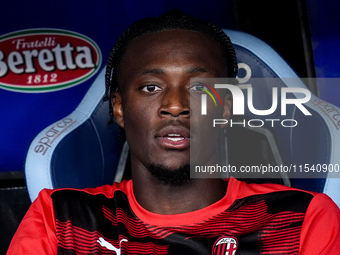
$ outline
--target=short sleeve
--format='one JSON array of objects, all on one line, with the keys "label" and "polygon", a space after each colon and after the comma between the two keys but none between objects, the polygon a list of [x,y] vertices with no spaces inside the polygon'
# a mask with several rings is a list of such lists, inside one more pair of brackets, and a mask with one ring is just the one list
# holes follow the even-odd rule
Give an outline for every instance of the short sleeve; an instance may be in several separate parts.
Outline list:
[{"label": "short sleeve", "polygon": [[304,221],[302,227],[300,243],[300,254],[312,255],[315,254],[340,254],[340,211],[338,207],[327,195],[321,193],[314,196],[307,210]]},{"label": "short sleeve", "polygon": [[57,242],[55,230],[55,223],[53,206],[51,197],[50,196],[51,190],[42,190],[37,199],[33,202],[19,226],[12,240],[6,255],[17,254],[57,254]]}]

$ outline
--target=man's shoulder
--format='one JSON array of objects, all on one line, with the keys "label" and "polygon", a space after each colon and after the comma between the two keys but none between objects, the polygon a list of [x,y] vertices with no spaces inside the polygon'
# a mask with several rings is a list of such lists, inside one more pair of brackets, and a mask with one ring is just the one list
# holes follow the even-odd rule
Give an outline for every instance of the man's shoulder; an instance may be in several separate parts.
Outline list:
[{"label": "man's shoulder", "polygon": [[237,180],[235,179],[232,181],[233,185],[238,187],[239,195],[239,197],[252,195],[260,195],[279,192],[288,192],[303,193],[309,196],[313,197],[318,194],[321,194],[319,193],[300,189],[279,184],[269,183],[246,183],[241,180]]},{"label": "man's shoulder", "polygon": [[124,180],[120,183],[115,183],[112,185],[105,185],[93,188],[82,188],[84,189],[71,188],[46,189],[42,190],[39,195],[39,199],[45,200],[47,198],[58,199],[62,198],[63,200],[67,200],[68,198],[97,196],[102,196],[108,198],[114,198],[116,191],[120,191],[127,195],[130,191],[129,187],[131,180]]},{"label": "man's shoulder", "polygon": [[274,211],[281,210],[285,211],[289,210],[301,212],[311,212],[315,211],[319,213],[323,210],[332,210],[335,214],[340,214],[339,208],[327,194],[299,189],[278,184],[264,183],[265,184],[246,183],[235,179],[231,182],[233,187],[237,188],[237,194],[235,200],[238,201],[246,201],[250,202],[259,201],[263,201],[268,207]]},{"label": "man's shoulder", "polygon": [[[95,222],[102,221],[103,211],[107,210],[114,213],[118,208],[128,212],[128,198],[130,190],[129,185],[130,181],[124,181],[121,183],[116,183],[112,185],[105,185],[100,187],[94,188],[76,189],[66,188],[49,191],[44,191],[49,193],[49,201],[45,203],[52,206],[56,222],[70,222],[74,225],[82,228],[86,228],[83,222],[92,222],[91,224],[96,224]],[[91,218],[94,217],[99,218],[95,220]]]},{"label": "man's shoulder", "polygon": [[282,185],[278,184],[272,184],[268,183],[262,184],[256,184],[241,182],[243,181],[234,180],[231,182],[234,187],[237,187],[237,194],[235,200],[234,206],[238,207],[240,205],[245,203],[250,204],[259,204],[263,203],[269,210],[274,212],[285,211],[306,212],[312,201],[314,201],[316,196],[319,198],[317,202],[319,203],[326,200],[327,195],[319,193],[308,191],[303,190]]}]

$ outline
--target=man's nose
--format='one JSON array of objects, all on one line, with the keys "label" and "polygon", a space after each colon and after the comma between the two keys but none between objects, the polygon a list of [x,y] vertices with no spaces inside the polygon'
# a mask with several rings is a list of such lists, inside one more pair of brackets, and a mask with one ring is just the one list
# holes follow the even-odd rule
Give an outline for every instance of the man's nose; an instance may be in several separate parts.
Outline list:
[{"label": "man's nose", "polygon": [[171,116],[174,117],[183,117],[187,118],[190,117],[190,94],[188,90],[186,89],[177,88],[175,89],[168,89],[164,94],[161,105],[158,112],[161,117]]}]

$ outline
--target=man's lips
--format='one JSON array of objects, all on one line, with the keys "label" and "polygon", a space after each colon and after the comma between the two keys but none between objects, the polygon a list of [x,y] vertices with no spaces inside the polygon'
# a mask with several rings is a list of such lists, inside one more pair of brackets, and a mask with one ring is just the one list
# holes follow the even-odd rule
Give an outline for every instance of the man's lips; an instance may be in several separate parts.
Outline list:
[{"label": "man's lips", "polygon": [[156,133],[156,137],[161,146],[172,149],[176,149],[181,150],[188,148],[190,144],[190,134],[189,130],[184,127],[178,127],[171,126],[163,128],[160,132]]}]

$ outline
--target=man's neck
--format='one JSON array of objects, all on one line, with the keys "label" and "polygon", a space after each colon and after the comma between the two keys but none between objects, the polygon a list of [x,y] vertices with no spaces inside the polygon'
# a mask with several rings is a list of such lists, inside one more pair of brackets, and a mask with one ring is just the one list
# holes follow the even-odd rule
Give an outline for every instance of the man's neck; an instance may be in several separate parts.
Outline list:
[{"label": "man's neck", "polygon": [[133,173],[133,188],[135,196],[139,204],[145,209],[151,212],[162,214],[176,214],[189,212],[201,209],[214,203],[221,199],[226,194],[227,182],[220,179],[205,179],[201,178],[191,179],[180,185],[173,185],[165,184],[156,179],[149,172],[139,171],[137,173]]}]

